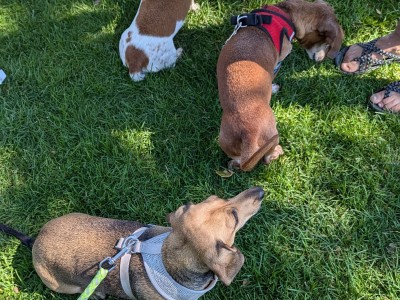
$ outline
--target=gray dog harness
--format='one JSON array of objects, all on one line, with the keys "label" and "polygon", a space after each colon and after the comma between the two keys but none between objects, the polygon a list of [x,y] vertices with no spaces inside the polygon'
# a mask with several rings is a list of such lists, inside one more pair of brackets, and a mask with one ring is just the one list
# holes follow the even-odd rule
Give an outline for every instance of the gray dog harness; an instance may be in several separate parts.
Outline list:
[{"label": "gray dog harness", "polygon": [[170,232],[164,233],[145,241],[139,241],[139,238],[144,231],[148,229],[148,227],[142,227],[126,238],[121,238],[117,244],[116,248],[120,250],[130,246],[131,250],[122,255],[120,267],[120,278],[122,287],[127,296],[131,299],[135,299],[130,285],[129,274],[129,267],[131,254],[136,253],[140,253],[142,256],[144,265],[148,276],[152,284],[159,294],[168,300],[195,300],[199,298],[214,287],[217,281],[217,278],[215,274],[213,280],[205,290],[192,290],[185,287],[176,282],[168,273],[163,263],[161,251],[164,240],[169,236]]}]

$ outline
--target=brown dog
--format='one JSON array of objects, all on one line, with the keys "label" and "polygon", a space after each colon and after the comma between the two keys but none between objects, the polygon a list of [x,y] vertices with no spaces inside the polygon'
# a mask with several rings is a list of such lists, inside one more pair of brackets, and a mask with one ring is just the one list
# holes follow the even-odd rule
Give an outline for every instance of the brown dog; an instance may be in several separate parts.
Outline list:
[{"label": "brown dog", "polygon": [[[145,250],[139,254],[135,252],[126,266],[128,287],[133,287],[126,292],[121,286],[119,273],[123,271],[118,262],[115,270],[111,271],[95,292],[95,296],[103,298],[107,295],[128,298],[127,293],[138,299],[195,299],[213,287],[216,281],[215,275],[226,285],[230,284],[244,263],[244,258],[240,251],[233,245],[236,233],[259,209],[265,192],[260,188],[256,187],[243,192],[228,201],[212,196],[198,204],[186,204],[166,217],[173,228],[157,226],[147,228],[139,238],[141,245],[165,235],[167,236],[159,246],[158,256]],[[113,248],[118,239],[128,236],[145,225],[135,222],[101,218],[78,213],[72,213],[49,221],[41,230],[35,241],[5,225],[0,225],[0,231],[16,236],[26,245],[32,247],[34,267],[45,285],[57,292],[69,294],[81,293],[95,276],[100,261],[117,253]],[[157,261],[163,264],[170,281],[175,282],[174,289],[166,292],[161,285],[154,285],[154,277],[149,276],[152,271],[151,262]],[[176,286],[180,292],[175,291]],[[147,261],[147,256],[152,261]]]},{"label": "brown dog", "polygon": [[234,33],[222,49],[218,60],[217,71],[219,97],[223,112],[220,130],[219,142],[222,149],[232,160],[229,164],[229,168],[238,167],[245,171],[250,171],[263,157],[265,164],[277,158],[283,153],[279,140],[275,117],[270,106],[270,100],[273,89],[273,80],[282,60],[290,53],[292,47],[290,42],[293,31],[296,38],[306,50],[310,58],[316,61],[322,61],[326,56],[333,58],[339,50],[343,39],[343,32],[331,7],[323,1],[317,1],[312,3],[301,0],[289,0],[272,6],[267,6],[250,14],[241,15],[232,21],[236,26]]}]

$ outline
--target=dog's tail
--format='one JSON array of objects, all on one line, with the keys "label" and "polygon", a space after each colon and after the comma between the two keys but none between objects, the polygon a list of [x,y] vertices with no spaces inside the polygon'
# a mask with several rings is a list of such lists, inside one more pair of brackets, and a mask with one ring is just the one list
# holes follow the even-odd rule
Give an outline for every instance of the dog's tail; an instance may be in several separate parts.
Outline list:
[{"label": "dog's tail", "polygon": [[0,224],[0,232],[2,232],[6,234],[11,235],[15,237],[21,241],[21,243],[31,249],[32,249],[35,239],[24,234],[4,224]]},{"label": "dog's tail", "polygon": [[275,148],[279,143],[279,135],[277,134],[267,141],[264,146],[260,148],[252,155],[248,159],[244,160],[241,161],[240,168],[244,171],[248,171],[252,170],[263,157],[273,151]]}]

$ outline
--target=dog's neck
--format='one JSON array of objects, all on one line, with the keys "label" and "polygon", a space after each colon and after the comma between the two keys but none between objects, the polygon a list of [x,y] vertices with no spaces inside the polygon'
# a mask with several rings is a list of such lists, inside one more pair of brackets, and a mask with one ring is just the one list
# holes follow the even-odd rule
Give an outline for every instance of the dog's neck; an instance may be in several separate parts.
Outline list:
[{"label": "dog's neck", "polygon": [[182,239],[178,234],[172,232],[164,242],[162,250],[162,256],[164,265],[167,271],[175,281],[189,289],[196,290],[203,290],[208,287],[210,283],[214,280],[214,274],[200,259],[196,253],[192,249],[189,244]]}]

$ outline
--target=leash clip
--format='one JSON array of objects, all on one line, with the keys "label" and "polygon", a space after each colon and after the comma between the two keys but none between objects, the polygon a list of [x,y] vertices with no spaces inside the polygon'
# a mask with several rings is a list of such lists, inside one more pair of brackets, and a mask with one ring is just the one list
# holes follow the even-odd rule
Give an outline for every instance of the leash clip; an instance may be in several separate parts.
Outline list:
[{"label": "leash clip", "polygon": [[137,249],[140,245],[140,241],[136,238],[130,236],[124,239],[120,239],[118,243],[115,248],[119,250],[120,250],[115,256],[111,257],[107,257],[100,262],[99,264],[99,268],[103,268],[103,264],[107,263],[110,267],[111,268],[105,268],[109,271],[113,270],[116,266],[116,264],[117,260],[121,258],[124,255],[128,253],[135,253]]},{"label": "leash clip", "polygon": [[[102,260],[99,264],[99,269],[105,269],[109,271],[113,270],[116,266],[115,261],[113,261],[111,257],[106,257],[106,258]],[[103,267],[103,266],[106,262],[108,265],[108,267]]]},{"label": "leash clip", "polygon": [[238,15],[236,18],[236,24],[234,28],[233,32],[230,36],[226,41],[225,44],[235,35],[236,35],[238,31],[240,28],[244,28],[248,26],[249,25],[244,25],[242,21],[243,20],[247,19],[248,16],[246,15]]},{"label": "leash clip", "polygon": [[246,15],[238,15],[236,19],[236,26],[235,24],[234,30],[232,35],[235,35],[240,28],[244,28],[248,26],[249,25],[244,25],[242,21],[243,20],[247,19],[249,17]]}]

